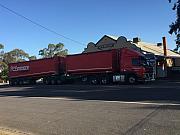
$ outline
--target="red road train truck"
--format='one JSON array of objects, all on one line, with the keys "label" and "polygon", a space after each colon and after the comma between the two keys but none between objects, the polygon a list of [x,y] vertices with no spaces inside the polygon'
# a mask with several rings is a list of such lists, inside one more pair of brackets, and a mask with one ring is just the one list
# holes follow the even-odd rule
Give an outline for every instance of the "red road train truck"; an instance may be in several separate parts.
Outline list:
[{"label": "red road train truck", "polygon": [[55,84],[72,83],[79,82],[77,83],[105,84],[114,83],[127,82],[132,84],[141,81],[149,81],[153,80],[153,72],[152,68],[148,63],[145,56],[141,53],[136,51],[125,48],[120,49],[104,51],[90,53],[86,53],[71,55],[64,57],[56,57],[29,61],[9,64],[9,79],[11,85],[24,84],[34,83],[41,78],[45,84]]}]

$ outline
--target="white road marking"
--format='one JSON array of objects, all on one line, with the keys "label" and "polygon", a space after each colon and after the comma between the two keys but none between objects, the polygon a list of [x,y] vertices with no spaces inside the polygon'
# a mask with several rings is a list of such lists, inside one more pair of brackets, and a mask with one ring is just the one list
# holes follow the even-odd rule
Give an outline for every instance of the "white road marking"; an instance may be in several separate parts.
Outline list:
[{"label": "white road marking", "polygon": [[[78,101],[82,102],[80,101],[91,102],[98,102],[109,103],[113,103],[126,104],[130,104],[145,105],[150,105],[165,106],[180,106],[180,103],[164,103],[148,102],[139,102],[123,101],[115,101],[99,100],[84,100],[72,98],[60,97],[30,97],[14,96],[7,96],[5,97],[16,98],[24,98],[33,99],[37,99],[52,100],[57,100],[72,101]],[[6,98],[4,97],[0,97],[1,98]]]}]

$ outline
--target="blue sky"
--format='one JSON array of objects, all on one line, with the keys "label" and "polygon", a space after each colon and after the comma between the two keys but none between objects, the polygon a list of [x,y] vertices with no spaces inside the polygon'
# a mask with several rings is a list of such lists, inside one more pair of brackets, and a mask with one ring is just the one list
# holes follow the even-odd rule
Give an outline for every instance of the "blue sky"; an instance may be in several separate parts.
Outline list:
[{"label": "blue sky", "polygon": [[[170,23],[175,20],[175,14],[171,9],[173,4],[169,4],[167,0],[0,0],[0,3],[17,12],[59,33],[66,36],[78,41],[86,44],[90,42],[97,42],[103,35],[108,34],[106,35],[124,36],[131,40],[134,37],[140,37],[142,41],[154,43],[161,42],[162,40],[162,36],[167,36],[168,48],[173,49],[175,46],[175,37],[168,34],[169,26]],[[5,45],[5,51],[9,51],[15,48],[20,48],[32,55],[38,55],[38,51],[43,48],[47,47],[48,43],[57,43],[61,42],[65,44],[65,48],[69,49],[69,53],[81,53],[86,46],[74,43],[63,38],[53,34],[19,17],[0,7],[0,43]]]}]

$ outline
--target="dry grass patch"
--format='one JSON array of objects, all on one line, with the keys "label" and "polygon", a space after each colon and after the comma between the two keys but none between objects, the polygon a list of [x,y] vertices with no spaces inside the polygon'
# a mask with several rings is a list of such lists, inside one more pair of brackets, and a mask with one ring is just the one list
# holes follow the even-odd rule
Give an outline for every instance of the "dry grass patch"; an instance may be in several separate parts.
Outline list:
[{"label": "dry grass patch", "polygon": [[33,134],[29,134],[17,131],[17,130],[6,129],[4,128],[0,128],[0,135],[31,135]]},{"label": "dry grass patch", "polygon": [[17,134],[12,133],[5,131],[0,131],[0,135],[19,135]]}]

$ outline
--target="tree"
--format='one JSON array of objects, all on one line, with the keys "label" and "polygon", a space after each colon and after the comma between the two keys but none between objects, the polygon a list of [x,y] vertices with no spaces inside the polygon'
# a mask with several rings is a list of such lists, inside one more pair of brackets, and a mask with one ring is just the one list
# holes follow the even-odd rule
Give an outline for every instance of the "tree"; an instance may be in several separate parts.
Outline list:
[{"label": "tree", "polygon": [[68,54],[68,50],[66,49],[64,49],[64,44],[63,43],[60,43],[56,44],[50,44],[49,43],[48,48],[45,48],[39,51],[39,55],[40,55],[44,58],[49,58],[55,56],[55,55],[60,56],[64,56]]},{"label": "tree", "polygon": [[36,60],[38,58],[35,56],[31,56],[27,59],[32,60]]},{"label": "tree", "polygon": [[24,51],[20,49],[15,49],[11,51],[4,54],[3,59],[3,61],[7,64],[17,62],[25,61],[29,58],[29,54]]},{"label": "tree", "polygon": [[11,63],[24,61],[28,59],[29,58],[29,54],[24,51],[20,49],[15,49],[11,51],[3,54],[3,61],[0,62],[0,70],[1,68],[0,77],[1,79],[7,81],[8,77],[8,64]]},{"label": "tree", "polygon": [[[8,79],[8,64],[11,63],[24,61],[28,59],[29,58],[29,54],[24,51],[20,49],[15,49],[9,52],[5,53],[3,52],[5,51],[1,51],[0,53],[0,57],[2,60],[0,62],[0,79],[7,81]],[[1,43],[0,46],[0,50],[4,49],[4,47]]]},{"label": "tree", "polygon": [[8,75],[8,68],[7,64],[3,62],[4,50],[3,52],[4,46],[5,45],[0,44],[0,79],[5,80],[7,81]]},{"label": "tree", "polygon": [[[178,51],[178,50],[180,46],[180,0],[176,0],[176,2],[174,2],[174,5],[172,9],[176,11],[176,18],[175,22],[172,22],[171,26],[170,24],[170,28],[169,32],[172,36],[173,32],[176,36],[176,48],[173,50],[177,51]],[[173,0],[169,0],[169,3],[173,2],[171,1]]]},{"label": "tree", "polygon": [[7,64],[16,62],[15,61],[15,57],[14,59],[10,52],[8,52],[4,54],[3,59],[3,61]]},{"label": "tree", "polygon": [[2,62],[0,62],[0,66],[1,64],[0,69],[1,69],[0,76],[1,79],[7,81],[8,79],[8,65],[6,63]]},{"label": "tree", "polygon": [[3,59],[3,61],[7,64],[17,62],[25,61],[29,58],[29,54],[24,51],[20,49],[15,49],[11,51],[4,54]]},{"label": "tree", "polygon": [[4,45],[0,44],[0,61],[2,61],[4,53],[3,48],[4,50]]},{"label": "tree", "polygon": [[0,44],[0,49],[4,49],[4,45]]}]

